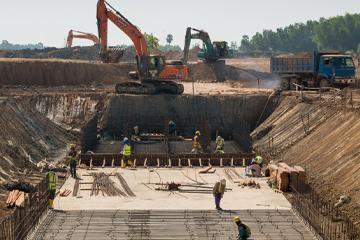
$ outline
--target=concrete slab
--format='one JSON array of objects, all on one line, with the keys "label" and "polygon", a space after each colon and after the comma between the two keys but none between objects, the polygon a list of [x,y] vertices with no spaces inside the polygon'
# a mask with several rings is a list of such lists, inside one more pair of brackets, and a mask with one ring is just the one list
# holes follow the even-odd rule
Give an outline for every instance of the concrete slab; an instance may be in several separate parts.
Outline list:
[{"label": "concrete slab", "polygon": [[[137,169],[105,168],[96,168],[92,172],[120,173],[136,196],[137,197],[114,197],[102,196],[101,192],[98,196],[90,196],[91,184],[87,184],[94,180],[89,174],[90,171],[82,170],[77,171],[82,175],[80,183],[87,183],[80,185],[80,194],[82,198],[73,197],[71,193],[68,197],[57,197],[54,202],[54,208],[62,210],[102,210],[119,209],[123,210],[127,209],[146,210],[154,209],[159,210],[204,210],[215,209],[214,198],[212,194],[212,188],[219,179],[226,178],[223,168],[217,167],[215,174],[197,174],[202,168],[181,168],[176,167],[168,168],[154,168],[152,172],[142,167],[135,168]],[[225,192],[224,197],[221,201],[221,207],[228,210],[237,209],[285,209],[289,210],[291,205],[282,194],[276,193],[267,186],[265,178],[255,178],[261,184],[261,189],[251,189],[248,187],[242,188],[232,183],[227,179],[227,188],[232,189]],[[190,178],[206,184],[199,188],[184,186],[178,191],[158,191],[154,189],[159,187],[158,183],[176,182],[185,185],[193,185],[197,183],[189,179]],[[69,178],[65,183],[62,188],[73,190],[75,179]],[[116,183],[119,188],[123,190],[119,181],[114,175],[109,178]],[[240,175],[244,174],[244,167],[236,167],[235,171]],[[244,179],[232,179],[236,182]],[[173,162],[172,166],[177,165],[177,162]]]}]

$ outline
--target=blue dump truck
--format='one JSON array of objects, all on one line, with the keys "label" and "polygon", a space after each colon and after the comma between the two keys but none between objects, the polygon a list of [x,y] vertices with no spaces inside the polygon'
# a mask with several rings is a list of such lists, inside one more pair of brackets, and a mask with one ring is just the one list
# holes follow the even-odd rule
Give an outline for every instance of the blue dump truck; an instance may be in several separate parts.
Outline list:
[{"label": "blue dump truck", "polygon": [[332,50],[324,51],[305,52],[296,54],[292,57],[279,57],[271,58],[270,63],[270,70],[271,72],[279,75],[281,79],[281,90],[296,90],[296,84],[311,88],[346,87],[355,84],[355,66],[351,56],[349,55],[342,55],[337,51]]}]

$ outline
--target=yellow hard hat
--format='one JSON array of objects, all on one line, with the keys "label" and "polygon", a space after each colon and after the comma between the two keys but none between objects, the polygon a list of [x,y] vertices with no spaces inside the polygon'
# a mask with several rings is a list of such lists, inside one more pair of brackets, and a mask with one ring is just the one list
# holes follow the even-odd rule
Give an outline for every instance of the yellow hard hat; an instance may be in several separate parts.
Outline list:
[{"label": "yellow hard hat", "polygon": [[196,131],[195,134],[197,135],[201,135],[199,131]]},{"label": "yellow hard hat", "polygon": [[234,222],[236,223],[237,222],[241,222],[240,218],[238,217],[234,217]]},{"label": "yellow hard hat", "polygon": [[174,122],[171,120],[170,119],[169,124],[172,124]]},{"label": "yellow hard hat", "polygon": [[70,144],[72,145],[69,147],[74,148],[74,144]]}]

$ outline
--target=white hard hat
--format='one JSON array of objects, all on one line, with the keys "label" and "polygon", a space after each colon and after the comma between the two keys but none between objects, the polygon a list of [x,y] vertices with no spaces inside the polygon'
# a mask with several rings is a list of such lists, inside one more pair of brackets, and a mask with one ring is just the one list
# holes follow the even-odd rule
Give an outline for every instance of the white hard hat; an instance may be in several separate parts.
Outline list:
[{"label": "white hard hat", "polygon": [[48,168],[50,169],[48,170],[53,170],[55,168],[53,164],[50,164]]},{"label": "white hard hat", "polygon": [[124,142],[128,141],[128,138],[126,136],[124,139]]},{"label": "white hard hat", "polygon": [[222,179],[221,182],[222,185],[225,185],[226,183],[226,179]]},{"label": "white hard hat", "polygon": [[221,138],[221,136],[218,136],[219,141]]}]

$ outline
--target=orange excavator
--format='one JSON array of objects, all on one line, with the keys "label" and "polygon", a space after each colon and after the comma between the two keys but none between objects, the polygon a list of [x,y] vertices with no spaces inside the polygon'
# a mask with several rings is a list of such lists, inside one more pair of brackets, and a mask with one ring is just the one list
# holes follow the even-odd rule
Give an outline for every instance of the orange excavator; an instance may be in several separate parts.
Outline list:
[{"label": "orange excavator", "polygon": [[[72,45],[73,39],[74,38],[80,38],[92,40],[95,44],[99,44],[100,42],[98,38],[94,35],[90,33],[87,33],[79,31],[74,30],[70,30],[68,35],[67,40],[66,46],[70,49]],[[80,34],[73,34],[74,32],[78,33]]]},{"label": "orange excavator", "polygon": [[149,94],[159,93],[182,94],[184,90],[183,85],[168,80],[175,79],[186,79],[188,75],[188,71],[187,66],[183,64],[181,60],[165,60],[164,56],[159,54],[149,54],[145,39],[139,28],[134,25],[119,12],[114,9],[111,5],[104,0],[98,0],[97,7],[97,20],[100,43],[100,50],[99,55],[103,62],[116,62],[112,60],[118,58],[117,55],[122,57],[123,53],[114,51],[110,48],[107,47],[108,18],[112,22],[131,39],[135,47],[137,54],[136,58],[137,64],[137,71],[128,72],[128,77],[134,79],[138,79],[141,81],[135,81],[116,84],[116,93]]}]

